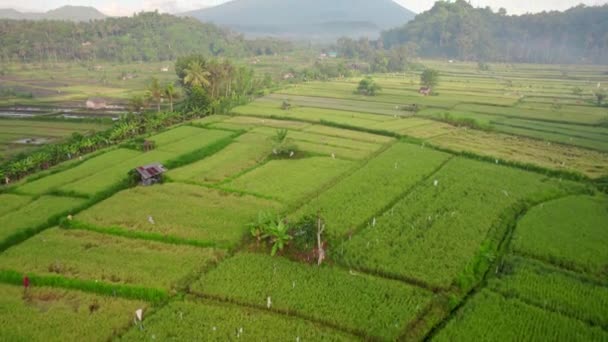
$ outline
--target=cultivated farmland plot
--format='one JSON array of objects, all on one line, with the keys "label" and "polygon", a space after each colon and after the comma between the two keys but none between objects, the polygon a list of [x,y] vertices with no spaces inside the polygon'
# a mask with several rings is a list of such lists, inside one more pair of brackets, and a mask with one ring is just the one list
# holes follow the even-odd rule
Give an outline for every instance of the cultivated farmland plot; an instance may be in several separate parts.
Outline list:
[{"label": "cultivated farmland plot", "polygon": [[397,277],[416,280],[435,288],[446,288],[459,281],[466,288],[466,278],[474,276],[475,262],[481,262],[486,256],[488,245],[493,236],[502,236],[506,226],[516,218],[519,212],[531,203],[541,202],[577,190],[577,184],[549,180],[534,174],[481,162],[455,158],[379,217],[376,224],[368,227],[338,248],[337,257],[347,265]]},{"label": "cultivated farmland plot", "polygon": [[128,329],[132,323],[133,312],[138,309],[145,309],[150,305],[142,301],[129,300],[62,289],[40,287],[32,289],[24,296],[22,287],[0,284],[0,294],[0,335],[4,341],[72,341],[81,340],[102,342],[112,338],[119,331]]}]

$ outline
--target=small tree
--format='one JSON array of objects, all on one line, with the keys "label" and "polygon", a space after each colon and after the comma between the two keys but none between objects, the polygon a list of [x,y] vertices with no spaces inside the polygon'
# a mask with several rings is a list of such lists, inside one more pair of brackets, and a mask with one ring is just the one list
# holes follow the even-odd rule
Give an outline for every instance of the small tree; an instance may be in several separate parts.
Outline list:
[{"label": "small tree", "polygon": [[375,96],[382,88],[370,77],[366,77],[360,81],[357,89],[357,93],[362,95],[369,96]]},{"label": "small tree", "polygon": [[281,107],[282,110],[287,110],[291,109],[292,105],[291,104],[288,100],[283,100]]},{"label": "small tree", "polygon": [[272,139],[274,143],[273,150],[273,154],[277,156],[293,156],[297,151],[297,147],[288,137],[288,129],[278,129],[275,135]]},{"label": "small tree", "polygon": [[439,79],[439,71],[432,69],[426,69],[421,75],[420,81],[421,85],[427,87],[432,88],[438,85]]}]

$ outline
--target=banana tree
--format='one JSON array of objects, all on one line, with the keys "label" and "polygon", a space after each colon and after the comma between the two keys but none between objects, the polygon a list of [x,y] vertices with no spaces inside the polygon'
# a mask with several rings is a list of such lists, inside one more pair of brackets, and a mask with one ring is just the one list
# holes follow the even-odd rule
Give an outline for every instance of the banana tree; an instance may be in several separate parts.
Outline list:
[{"label": "banana tree", "polygon": [[269,239],[272,244],[271,256],[275,256],[277,252],[282,251],[292,238],[292,237],[288,232],[289,228],[284,221],[279,218],[275,221],[271,221],[265,228],[265,230],[263,233],[262,238]]}]

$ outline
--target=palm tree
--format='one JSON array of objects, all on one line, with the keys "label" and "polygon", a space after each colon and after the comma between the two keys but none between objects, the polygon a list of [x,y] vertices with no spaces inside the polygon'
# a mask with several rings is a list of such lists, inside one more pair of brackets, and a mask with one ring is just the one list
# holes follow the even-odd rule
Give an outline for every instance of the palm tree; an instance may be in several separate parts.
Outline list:
[{"label": "palm tree", "polygon": [[208,87],[210,84],[209,78],[211,75],[208,71],[204,69],[202,64],[198,62],[191,62],[188,67],[185,71],[184,84],[188,85],[192,87],[198,86],[199,87]]},{"label": "palm tree", "polygon": [[180,93],[175,89],[174,85],[170,83],[165,87],[164,92],[165,96],[169,99],[170,105],[170,111],[172,112],[174,111],[173,104],[174,100],[179,98],[180,97]]},{"label": "palm tree", "polygon": [[147,95],[148,99],[155,102],[157,105],[157,111],[160,112],[160,104],[164,93],[162,88],[157,78],[152,78],[152,80],[149,86]]}]

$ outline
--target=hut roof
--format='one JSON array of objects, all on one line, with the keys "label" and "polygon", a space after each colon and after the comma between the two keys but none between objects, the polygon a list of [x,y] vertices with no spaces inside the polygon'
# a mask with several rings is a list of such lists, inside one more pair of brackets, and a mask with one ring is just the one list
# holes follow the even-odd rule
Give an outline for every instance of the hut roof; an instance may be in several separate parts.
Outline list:
[{"label": "hut roof", "polygon": [[155,163],[147,165],[138,167],[135,169],[140,175],[142,180],[146,180],[157,176],[167,171],[162,164],[158,163]]}]

